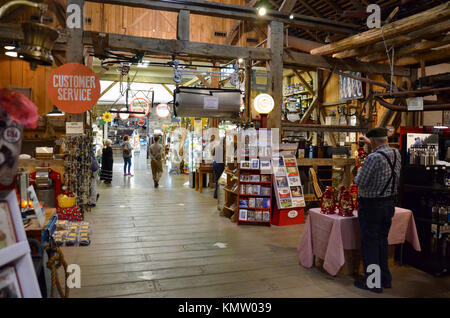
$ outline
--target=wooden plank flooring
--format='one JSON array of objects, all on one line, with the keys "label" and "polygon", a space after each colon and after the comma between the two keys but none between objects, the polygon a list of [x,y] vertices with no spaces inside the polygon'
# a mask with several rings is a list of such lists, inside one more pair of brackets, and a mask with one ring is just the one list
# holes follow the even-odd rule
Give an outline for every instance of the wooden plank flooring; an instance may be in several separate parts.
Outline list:
[{"label": "wooden plank flooring", "polygon": [[[344,276],[331,277],[319,269],[306,269],[298,264],[297,246],[305,225],[298,225],[282,227],[239,226],[220,216],[210,188],[200,194],[187,186],[187,176],[165,174],[158,189],[154,189],[150,170],[146,162],[144,153],[136,156],[133,163],[134,177],[123,177],[121,158],[115,158],[113,185],[99,184],[100,199],[96,207],[86,217],[93,225],[92,242],[90,246],[63,248],[66,262],[80,265],[82,273],[82,288],[71,290],[70,297],[169,297],[184,298],[207,297],[365,297],[450,297],[450,278],[436,278],[410,267],[396,267],[392,269],[394,289],[384,291],[381,296],[354,288],[352,278]],[[228,246],[222,249],[213,245],[218,242],[224,243]]]}]

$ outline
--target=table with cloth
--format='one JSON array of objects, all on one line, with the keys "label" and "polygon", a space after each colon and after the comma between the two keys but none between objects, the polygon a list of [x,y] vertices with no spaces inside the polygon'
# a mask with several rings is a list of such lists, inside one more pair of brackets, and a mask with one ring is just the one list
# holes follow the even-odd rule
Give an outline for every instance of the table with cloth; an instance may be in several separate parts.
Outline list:
[{"label": "table with cloth", "polygon": [[[313,208],[308,211],[309,213],[305,226],[305,230],[298,246],[298,252],[300,264],[305,267],[310,268],[313,266],[315,256],[323,260],[323,267],[330,275],[335,276],[339,271],[345,262],[344,250],[360,250],[360,230],[357,215],[357,211],[354,211],[355,216],[351,217],[342,217],[337,214],[329,215],[320,213],[320,208]],[[420,251],[420,244],[412,211],[396,207],[388,238],[388,245],[402,244],[407,241],[412,245],[415,250]]]}]

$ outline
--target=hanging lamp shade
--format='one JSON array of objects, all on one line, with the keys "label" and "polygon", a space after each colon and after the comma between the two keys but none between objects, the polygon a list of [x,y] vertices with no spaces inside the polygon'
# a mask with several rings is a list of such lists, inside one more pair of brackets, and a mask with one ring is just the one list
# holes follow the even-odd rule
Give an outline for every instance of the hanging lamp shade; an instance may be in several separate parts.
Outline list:
[{"label": "hanging lamp shade", "polygon": [[22,23],[22,27],[24,38],[18,49],[18,56],[22,59],[34,63],[47,66],[53,65],[54,61],[51,51],[55,42],[59,35],[59,31],[44,24],[29,22]]}]

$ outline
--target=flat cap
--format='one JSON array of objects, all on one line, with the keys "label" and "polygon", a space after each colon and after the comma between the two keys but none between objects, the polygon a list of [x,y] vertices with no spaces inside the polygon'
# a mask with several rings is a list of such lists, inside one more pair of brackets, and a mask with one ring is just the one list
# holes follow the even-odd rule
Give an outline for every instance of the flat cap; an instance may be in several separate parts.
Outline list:
[{"label": "flat cap", "polygon": [[370,138],[375,137],[373,138],[380,137],[387,137],[388,135],[388,130],[387,128],[377,127],[378,128],[374,128],[368,131],[366,135],[367,138]]}]

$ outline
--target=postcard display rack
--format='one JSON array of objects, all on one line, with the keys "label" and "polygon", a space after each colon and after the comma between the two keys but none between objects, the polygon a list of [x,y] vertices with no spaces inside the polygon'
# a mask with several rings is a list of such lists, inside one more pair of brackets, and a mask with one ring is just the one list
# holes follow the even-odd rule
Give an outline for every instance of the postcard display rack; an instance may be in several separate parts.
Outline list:
[{"label": "postcard display rack", "polygon": [[5,197],[4,193],[0,195],[0,298],[42,298],[30,252],[30,248],[24,228],[22,219],[15,191],[11,191]]},{"label": "postcard display rack", "polygon": [[238,198],[239,214],[237,220],[237,224],[253,224],[258,223],[270,226],[271,220],[272,188],[271,189],[272,177],[270,166],[270,159],[259,158],[255,158],[248,161],[241,161],[238,177],[239,177]]},{"label": "postcard display rack", "polygon": [[280,226],[284,225],[303,224],[304,222],[304,213],[305,201],[299,172],[295,156],[280,156],[277,158],[272,159],[272,162],[274,178],[273,183],[275,191],[274,196],[277,202],[274,205],[272,220],[272,224]]}]

